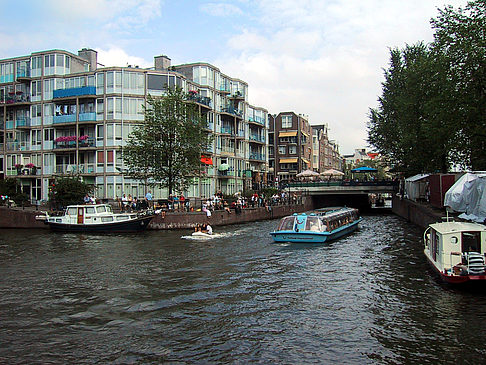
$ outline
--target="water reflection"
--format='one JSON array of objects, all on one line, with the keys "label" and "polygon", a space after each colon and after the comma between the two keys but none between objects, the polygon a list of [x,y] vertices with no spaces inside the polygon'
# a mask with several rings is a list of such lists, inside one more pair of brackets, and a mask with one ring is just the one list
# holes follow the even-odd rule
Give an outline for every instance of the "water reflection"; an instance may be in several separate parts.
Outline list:
[{"label": "water reflection", "polygon": [[180,239],[190,232],[172,231],[148,231],[138,235],[96,235],[51,233],[47,231],[3,230],[0,240],[0,328],[2,335],[0,363],[21,363],[112,362],[117,363],[166,362],[361,363],[429,363],[482,362],[486,335],[481,324],[485,317],[486,296],[453,290],[440,284],[431,276],[422,253],[421,231],[395,216],[368,216],[354,234],[326,245],[274,245],[268,233],[275,228],[277,220],[217,228],[224,236],[217,240],[199,241]]}]

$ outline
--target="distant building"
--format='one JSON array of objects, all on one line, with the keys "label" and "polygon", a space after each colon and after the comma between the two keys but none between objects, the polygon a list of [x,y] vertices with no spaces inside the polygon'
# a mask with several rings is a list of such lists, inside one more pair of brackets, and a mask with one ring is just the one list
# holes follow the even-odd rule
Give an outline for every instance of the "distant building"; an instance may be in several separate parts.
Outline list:
[{"label": "distant building", "polygon": [[343,157],[347,166],[355,166],[364,161],[370,160],[372,159],[368,154],[364,148],[362,149],[355,149],[355,150],[354,154],[350,155],[344,155]]},{"label": "distant building", "polygon": [[272,179],[277,182],[293,180],[298,173],[308,169],[312,169],[312,129],[306,117],[302,115],[291,112],[281,112],[277,115],[269,115],[269,149],[270,153],[269,162],[270,169],[269,173]]},{"label": "distant building", "polygon": [[312,167],[314,171],[321,172],[330,169],[342,170],[343,166],[343,160],[339,153],[339,147],[335,141],[330,141],[328,133],[329,129],[327,123],[322,125],[312,125],[312,134],[313,138],[312,153]]}]

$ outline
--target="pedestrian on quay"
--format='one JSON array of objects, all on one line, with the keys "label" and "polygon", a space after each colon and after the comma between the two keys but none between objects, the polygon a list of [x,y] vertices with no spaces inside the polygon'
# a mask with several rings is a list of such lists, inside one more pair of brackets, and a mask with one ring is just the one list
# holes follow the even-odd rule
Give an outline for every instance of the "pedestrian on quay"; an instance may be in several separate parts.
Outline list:
[{"label": "pedestrian on quay", "polygon": [[145,196],[145,198],[147,205],[149,209],[153,208],[153,197],[151,191],[149,190]]}]

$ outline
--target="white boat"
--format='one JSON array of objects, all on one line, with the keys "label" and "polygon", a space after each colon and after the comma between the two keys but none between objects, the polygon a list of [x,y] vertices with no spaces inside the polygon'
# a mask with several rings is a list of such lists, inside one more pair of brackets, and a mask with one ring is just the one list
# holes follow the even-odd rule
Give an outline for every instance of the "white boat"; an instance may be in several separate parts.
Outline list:
[{"label": "white boat", "polygon": [[100,232],[133,232],[145,230],[154,216],[153,211],[147,211],[135,213],[114,213],[110,205],[106,204],[96,204],[92,205],[71,205],[67,207],[62,216],[51,216],[46,213],[42,216],[37,217],[38,220],[43,220],[45,224],[49,225],[52,230],[61,231]]},{"label": "white boat", "polygon": [[424,252],[428,261],[440,276],[443,281],[453,284],[462,284],[470,282],[481,282],[486,283],[485,261],[486,251],[486,226],[478,223],[446,221],[438,223],[430,224],[424,233]]},{"label": "white boat", "polygon": [[295,214],[282,218],[277,229],[270,233],[276,243],[281,243],[287,242],[296,243],[322,243],[331,241],[348,234],[357,229],[360,221],[362,220],[357,209],[343,207],[345,208],[324,208],[309,214]]}]

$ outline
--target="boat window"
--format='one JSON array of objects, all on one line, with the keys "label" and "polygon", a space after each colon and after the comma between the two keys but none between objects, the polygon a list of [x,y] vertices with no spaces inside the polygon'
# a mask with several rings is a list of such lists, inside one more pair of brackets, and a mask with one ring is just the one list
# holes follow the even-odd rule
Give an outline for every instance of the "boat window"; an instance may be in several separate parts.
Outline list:
[{"label": "boat window", "polygon": [[96,207],[97,214],[98,213],[104,213],[105,211],[105,206],[100,206]]},{"label": "boat window", "polygon": [[282,219],[278,228],[278,230],[293,230],[294,224],[294,217],[286,217]]},{"label": "boat window", "polygon": [[127,215],[123,215],[121,216],[117,216],[116,219],[117,221],[126,220],[128,219],[128,216]]},{"label": "boat window", "polygon": [[463,232],[462,235],[462,252],[481,252],[480,249],[480,241],[481,233],[479,232]]},{"label": "boat window", "polygon": [[106,207],[106,211],[109,213],[112,213],[112,207],[108,205],[106,206],[104,207]]},{"label": "boat window", "polygon": [[318,217],[314,217],[308,216],[307,219],[305,229],[307,231],[312,231],[319,232],[320,230],[320,226]]},{"label": "boat window", "polygon": [[111,216],[107,216],[109,217],[103,217],[101,218],[102,222],[109,222],[113,221],[113,217]]},{"label": "boat window", "polygon": [[67,210],[67,215],[77,216],[77,208],[75,207],[69,207]]},{"label": "boat window", "polygon": [[86,214],[95,214],[95,208],[93,207],[88,207],[84,208],[86,209]]}]

